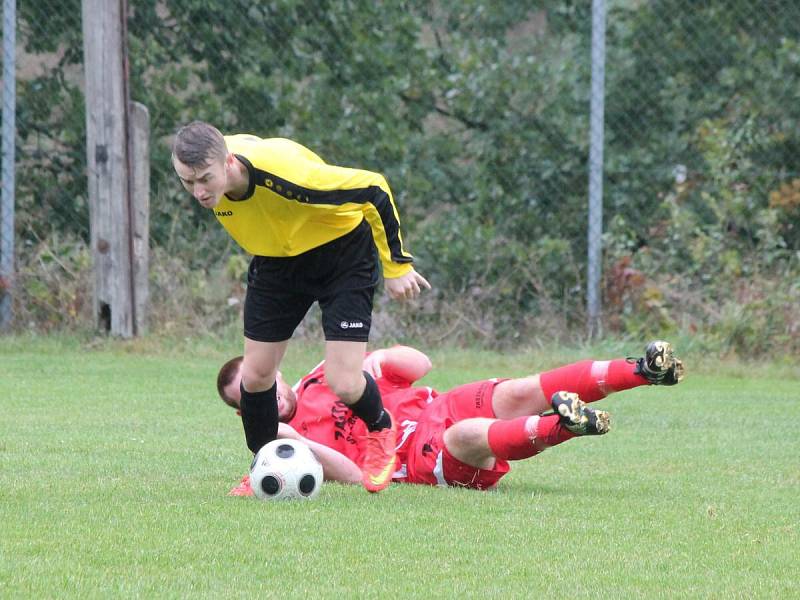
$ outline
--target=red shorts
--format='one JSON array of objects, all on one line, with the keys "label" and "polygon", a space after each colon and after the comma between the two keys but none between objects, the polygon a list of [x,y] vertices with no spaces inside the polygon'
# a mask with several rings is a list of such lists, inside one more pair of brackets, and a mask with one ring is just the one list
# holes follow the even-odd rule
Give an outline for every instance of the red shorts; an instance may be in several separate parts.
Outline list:
[{"label": "red shorts", "polygon": [[496,418],[492,406],[492,397],[495,385],[503,380],[487,380],[460,386],[439,396],[422,411],[413,434],[409,436],[406,460],[406,477],[399,480],[409,483],[460,486],[483,490],[494,487],[502,476],[510,470],[508,462],[497,458],[494,467],[488,470],[474,467],[455,459],[445,447],[443,438],[445,430],[456,422],[471,418]]}]

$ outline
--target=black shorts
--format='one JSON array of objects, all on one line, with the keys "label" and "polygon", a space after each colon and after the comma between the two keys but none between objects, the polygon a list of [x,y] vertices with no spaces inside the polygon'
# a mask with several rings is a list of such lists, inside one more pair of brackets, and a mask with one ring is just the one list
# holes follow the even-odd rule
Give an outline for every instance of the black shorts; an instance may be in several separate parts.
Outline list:
[{"label": "black shorts", "polygon": [[272,257],[254,256],[250,262],[244,310],[244,336],[254,341],[273,342],[289,340],[315,300],[319,302],[325,339],[329,341],[368,341],[375,289],[379,280],[379,264],[370,226],[364,219],[354,230],[339,238],[294,257]]}]

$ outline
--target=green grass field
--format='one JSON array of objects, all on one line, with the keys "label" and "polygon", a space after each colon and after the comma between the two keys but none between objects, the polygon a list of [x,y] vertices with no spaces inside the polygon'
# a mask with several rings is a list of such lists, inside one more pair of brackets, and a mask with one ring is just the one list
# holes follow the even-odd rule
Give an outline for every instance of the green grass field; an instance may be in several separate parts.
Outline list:
[{"label": "green grass field", "polygon": [[[598,403],[613,414],[613,431],[602,437],[576,439],[516,465],[494,493],[395,485],[375,497],[358,488],[326,483],[318,500],[308,503],[267,503],[225,495],[246,471],[250,459],[237,417],[214,396],[216,368],[229,354],[220,343],[181,341],[178,345],[0,337],[0,598],[226,598],[528,598],[543,597],[798,598],[800,562],[800,375],[790,367],[749,369],[733,363],[716,368],[708,357],[697,370],[687,354],[688,378],[676,388],[643,388],[622,393]],[[521,375],[579,358],[616,356],[596,349],[547,355],[544,351],[513,357],[481,352],[432,352],[436,371],[425,382],[439,388],[483,377]],[[292,346],[283,371],[294,378],[318,360],[320,347]]]}]

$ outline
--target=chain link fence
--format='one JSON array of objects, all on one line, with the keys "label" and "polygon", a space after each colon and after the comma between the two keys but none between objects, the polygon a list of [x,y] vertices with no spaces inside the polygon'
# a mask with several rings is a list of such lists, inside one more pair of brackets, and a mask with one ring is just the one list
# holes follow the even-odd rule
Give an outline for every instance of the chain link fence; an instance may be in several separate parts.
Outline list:
[{"label": "chain link fence", "polygon": [[[416,310],[414,319],[442,338],[492,339],[558,335],[585,321],[589,174],[592,2],[375,1],[284,0],[262,4],[235,0],[127,1],[131,98],[149,107],[152,133],[151,226],[153,302],[176,307],[175,315],[155,317],[155,329],[176,320],[180,304],[209,324],[210,306],[224,306],[242,290],[238,279],[247,263],[213,220],[183,193],[170,170],[169,139],[178,126],[196,118],[210,121],[226,133],[247,132],[266,137],[293,137],[330,162],[384,172],[395,193],[409,246],[437,289]],[[641,314],[655,315],[654,328],[675,319],[670,306],[694,306],[680,325],[691,327],[710,315],[702,305],[717,302],[722,287],[735,278],[798,267],[800,189],[797,84],[800,67],[800,5],[793,1],[750,2],[730,0],[716,2],[608,0],[606,8],[603,189],[603,319],[611,330],[629,332]],[[16,299],[17,326],[54,326],[80,320],[88,305],[88,214],[80,0],[16,0]]]},{"label": "chain link fence", "polygon": [[[688,327],[725,326],[736,336],[748,337],[756,349],[759,328],[771,342],[796,344],[800,331],[788,307],[798,299],[796,284],[782,288],[759,278],[772,264],[779,278],[797,270],[800,185],[797,124],[800,117],[796,83],[800,70],[800,4],[789,2],[750,3],[730,0],[712,3],[678,2],[617,3],[610,14],[607,49],[606,146],[606,281],[605,300],[607,321],[624,327],[625,310],[637,303],[652,317],[665,322],[689,314]],[[631,282],[659,272],[658,286]],[[748,312],[758,304],[774,312],[772,317]]]},{"label": "chain link fence", "polygon": [[11,289],[12,276],[14,269],[14,212],[13,208],[15,181],[15,132],[14,128],[16,103],[15,75],[14,70],[16,63],[16,26],[15,22],[16,8],[14,2],[8,2],[4,8],[2,24],[3,32],[2,49],[3,61],[2,84],[2,97],[0,101],[3,117],[0,133],[0,148],[2,152],[2,164],[0,168],[2,175],[2,183],[0,187],[0,327],[6,327],[11,321],[11,304],[12,296],[6,291]]}]

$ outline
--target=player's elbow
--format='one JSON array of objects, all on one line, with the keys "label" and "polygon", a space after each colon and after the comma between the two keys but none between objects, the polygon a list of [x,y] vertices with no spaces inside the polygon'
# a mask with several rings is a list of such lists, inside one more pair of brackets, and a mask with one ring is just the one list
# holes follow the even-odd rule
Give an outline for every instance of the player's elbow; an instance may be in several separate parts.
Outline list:
[{"label": "player's elbow", "polygon": [[424,353],[414,348],[407,346],[395,346],[393,354],[397,370],[402,372],[411,381],[417,381],[429,373],[432,368],[432,363],[429,357]]},{"label": "player's elbow", "polygon": [[420,352],[420,369],[422,372],[420,378],[430,372],[432,368],[432,363],[429,357],[423,353]]}]

